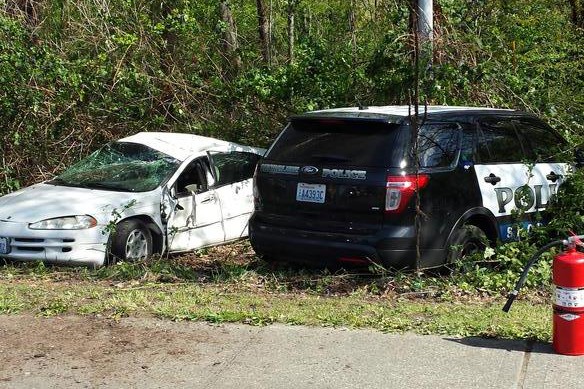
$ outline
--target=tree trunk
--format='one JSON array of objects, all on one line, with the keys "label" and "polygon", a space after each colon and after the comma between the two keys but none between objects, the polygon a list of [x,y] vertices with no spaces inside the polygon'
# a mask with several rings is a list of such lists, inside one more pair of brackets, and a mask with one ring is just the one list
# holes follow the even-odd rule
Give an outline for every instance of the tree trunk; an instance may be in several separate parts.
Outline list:
[{"label": "tree trunk", "polygon": [[262,57],[265,64],[269,65],[271,61],[270,43],[269,26],[269,22],[266,11],[266,7],[265,0],[256,0],[257,7],[258,23],[258,30],[260,42],[261,50]]},{"label": "tree trunk", "polygon": [[584,5],[581,0],[569,0],[570,5],[571,9],[571,17],[572,23],[576,26],[580,28],[584,28]]},{"label": "tree trunk", "polygon": [[418,22],[417,5],[417,0],[408,0],[409,9],[408,32],[409,32],[408,47],[409,51],[411,55],[411,62],[412,64],[416,63],[417,59],[417,26]]},{"label": "tree trunk", "polygon": [[153,96],[153,108],[159,116],[164,117],[166,122],[171,122],[175,120],[176,116],[175,106],[178,102],[176,92],[170,83],[175,66],[175,62],[177,43],[178,38],[175,32],[170,29],[167,20],[172,14],[171,0],[162,0],[151,4],[151,15],[154,22],[165,26],[162,32],[162,40],[158,46],[158,58],[160,70],[164,76],[160,78],[162,85],[159,95]]},{"label": "tree trunk", "polygon": [[303,18],[303,30],[304,34],[309,37],[312,36],[312,17],[311,10],[307,9],[305,13],[304,11]]},{"label": "tree trunk", "polygon": [[[178,38],[175,32],[169,28],[165,27],[162,34],[162,37],[165,45],[160,47],[159,52],[160,63],[162,71],[167,75],[170,75],[174,66],[174,56]],[[154,4],[158,9],[154,10],[155,20],[160,23],[166,25],[167,21],[166,20],[172,13],[171,0],[167,0]]]},{"label": "tree trunk", "polygon": [[238,47],[237,33],[234,19],[228,1],[220,1],[220,18],[224,25],[223,38],[223,46],[225,54],[232,68],[230,74],[237,74],[242,66],[242,61],[238,52],[239,46]]},{"label": "tree trunk", "polygon": [[288,42],[288,58],[290,63],[294,63],[294,56],[295,34],[295,14],[296,6],[299,0],[288,0],[287,15]]},{"label": "tree trunk", "polygon": [[356,4],[355,0],[351,0],[350,4],[349,17],[349,29],[350,33],[353,52],[353,59],[357,58],[356,57],[357,48],[356,29]]}]

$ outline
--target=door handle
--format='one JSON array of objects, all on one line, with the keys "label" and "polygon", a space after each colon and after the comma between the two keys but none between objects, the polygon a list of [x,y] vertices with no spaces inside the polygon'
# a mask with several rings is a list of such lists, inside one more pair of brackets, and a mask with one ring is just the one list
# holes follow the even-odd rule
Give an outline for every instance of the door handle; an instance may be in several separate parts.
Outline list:
[{"label": "door handle", "polygon": [[493,185],[493,186],[497,184],[497,183],[501,181],[501,178],[492,173],[489,176],[485,177],[484,176],[484,181]]},{"label": "door handle", "polygon": [[558,180],[562,178],[562,175],[559,175],[552,171],[550,174],[546,175],[546,179],[555,183]]},{"label": "door handle", "polygon": [[215,200],[215,196],[213,195],[209,195],[209,196],[202,200],[201,199],[201,204],[204,204],[213,202]]}]

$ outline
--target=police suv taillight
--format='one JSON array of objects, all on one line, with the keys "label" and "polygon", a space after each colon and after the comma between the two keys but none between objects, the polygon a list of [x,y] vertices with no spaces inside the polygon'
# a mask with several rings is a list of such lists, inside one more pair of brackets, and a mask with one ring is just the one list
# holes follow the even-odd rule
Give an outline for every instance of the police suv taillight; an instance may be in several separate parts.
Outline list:
[{"label": "police suv taillight", "polygon": [[416,192],[418,190],[423,188],[428,184],[429,176],[424,174],[420,174],[416,175],[411,175],[395,176],[391,175],[387,176],[386,185],[385,213],[401,213],[407,206],[411,198]]}]

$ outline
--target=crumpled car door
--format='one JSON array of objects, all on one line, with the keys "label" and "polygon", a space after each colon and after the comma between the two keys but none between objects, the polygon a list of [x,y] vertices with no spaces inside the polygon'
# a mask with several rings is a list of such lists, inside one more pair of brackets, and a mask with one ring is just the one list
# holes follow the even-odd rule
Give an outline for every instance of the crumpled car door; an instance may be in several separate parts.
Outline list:
[{"label": "crumpled car door", "polygon": [[220,202],[226,241],[237,239],[247,236],[247,230],[249,218],[253,210],[253,186],[252,179],[254,170],[260,157],[258,154],[240,151],[231,151],[229,152],[210,152],[208,153],[211,164],[211,171],[213,172],[215,181],[214,188]]},{"label": "crumpled car door", "polygon": [[[167,226],[167,238],[169,251],[186,251],[223,242],[225,238],[224,234],[220,202],[215,190],[207,185],[207,177],[211,177],[207,164],[197,160],[183,171],[175,183],[172,192],[174,192],[173,198],[176,204],[170,213]],[[197,174],[191,174],[190,169],[201,169]],[[197,177],[205,177],[203,182],[196,182]]]}]

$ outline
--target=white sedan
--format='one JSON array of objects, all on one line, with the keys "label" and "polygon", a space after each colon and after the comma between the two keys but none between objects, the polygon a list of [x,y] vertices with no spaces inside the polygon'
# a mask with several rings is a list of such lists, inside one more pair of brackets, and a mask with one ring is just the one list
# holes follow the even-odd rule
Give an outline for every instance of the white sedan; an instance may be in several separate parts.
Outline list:
[{"label": "white sedan", "polygon": [[0,257],[20,261],[40,261],[96,267],[118,260],[133,260],[145,258],[154,253],[181,252],[218,244],[246,237],[248,220],[253,208],[252,177],[257,162],[265,150],[206,137],[188,134],[143,132],[106,145],[53,179],[0,197]]}]

